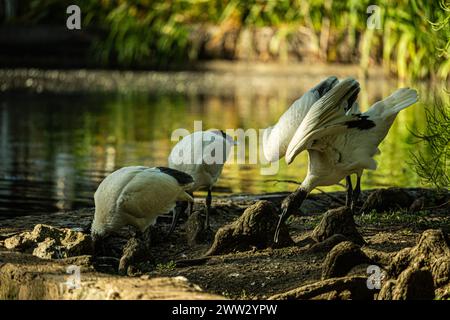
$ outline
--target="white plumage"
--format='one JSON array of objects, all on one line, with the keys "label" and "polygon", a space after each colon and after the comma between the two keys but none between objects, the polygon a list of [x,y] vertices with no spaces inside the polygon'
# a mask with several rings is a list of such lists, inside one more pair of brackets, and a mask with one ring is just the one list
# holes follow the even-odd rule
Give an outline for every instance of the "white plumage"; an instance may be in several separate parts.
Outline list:
[{"label": "white plumage", "polygon": [[304,118],[314,103],[318,100],[338,82],[337,78],[333,76],[326,79],[321,82],[316,86],[308,91],[301,97],[295,101],[283,115],[279,119],[277,123],[273,126],[266,128],[263,133],[263,152],[266,159],[271,162],[276,161],[283,157],[287,150],[289,144]]},{"label": "white plumage", "polygon": [[231,149],[234,144],[233,139],[222,131],[215,130],[213,131],[197,131],[185,137],[175,145],[170,154],[168,159],[169,167],[187,173],[193,177],[194,183],[188,190],[191,194],[195,191],[201,188],[206,188],[208,192],[206,199],[206,227],[209,227],[209,213],[212,199],[211,192],[212,187],[216,183],[222,172],[225,163],[230,153]]},{"label": "white plumage", "polygon": [[142,166],[131,166],[122,168],[109,175],[102,181],[94,195],[95,205],[95,214],[91,229],[92,237],[96,239],[103,237],[109,233],[117,230],[126,225],[131,225],[136,227],[142,232],[155,223],[157,216],[171,211],[174,207],[177,201],[193,201],[192,197],[185,192],[193,186],[193,178],[182,172],[162,167],[158,167],[150,168]]},{"label": "white plumage", "polygon": [[[284,200],[282,206],[282,213],[275,237],[276,241],[281,222],[300,206],[307,194],[316,187],[336,184],[346,177],[347,183],[347,206],[350,200],[352,208],[360,193],[360,179],[364,169],[376,170],[377,164],[373,158],[379,151],[378,146],[387,134],[398,112],[415,103],[418,99],[416,91],[408,88],[400,89],[384,100],[376,103],[366,113],[360,113],[355,102],[360,89],[359,84],[356,80],[349,78],[337,84],[310,107],[289,143],[285,155],[286,162],[290,164],[301,151],[308,150],[309,162],[307,175],[298,189]],[[357,187],[352,189],[350,174],[357,174]]]},{"label": "white plumage", "polygon": [[301,151],[308,150],[310,161],[309,170],[303,186],[309,191],[318,185],[331,185],[337,183],[347,176],[354,173],[361,177],[363,169],[375,170],[377,166],[373,156],[379,152],[378,146],[387,134],[398,112],[407,107],[417,102],[417,94],[415,90],[409,89],[400,89],[384,100],[376,103],[366,113],[357,112],[350,114],[346,111],[348,95],[359,91],[359,85],[354,79],[347,79],[342,82],[315,104],[303,121],[290,142],[286,154],[286,161],[289,165]]}]

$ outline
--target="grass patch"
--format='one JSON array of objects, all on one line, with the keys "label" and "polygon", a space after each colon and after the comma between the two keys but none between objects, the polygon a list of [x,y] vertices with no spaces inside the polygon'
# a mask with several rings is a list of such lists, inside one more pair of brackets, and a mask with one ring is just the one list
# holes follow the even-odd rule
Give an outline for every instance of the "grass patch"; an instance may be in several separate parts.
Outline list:
[{"label": "grass patch", "polygon": [[157,264],[156,269],[158,272],[162,272],[173,271],[176,267],[176,262],[172,260],[166,263],[161,263]]},{"label": "grass patch", "polygon": [[421,229],[419,230],[434,228],[441,228],[445,230],[450,230],[450,220],[448,216],[433,215],[430,211],[421,211],[413,213],[409,213],[405,211],[395,211],[380,213],[375,212],[377,211],[372,211],[372,212],[355,217],[356,223],[360,225],[387,226],[399,225],[416,229]]}]

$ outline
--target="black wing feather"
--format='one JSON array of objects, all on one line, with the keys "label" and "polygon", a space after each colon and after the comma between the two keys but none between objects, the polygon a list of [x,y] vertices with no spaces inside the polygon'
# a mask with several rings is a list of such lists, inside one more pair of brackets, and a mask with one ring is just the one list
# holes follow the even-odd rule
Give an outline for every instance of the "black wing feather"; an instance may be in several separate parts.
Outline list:
[{"label": "black wing feather", "polygon": [[356,128],[360,130],[367,130],[371,128],[375,127],[375,123],[371,120],[368,119],[368,116],[358,115],[357,115],[359,119],[345,122],[348,128]]},{"label": "black wing feather", "polygon": [[194,180],[192,176],[184,172],[174,169],[166,167],[157,167],[160,171],[175,178],[179,184],[181,186],[190,184],[194,182]]}]

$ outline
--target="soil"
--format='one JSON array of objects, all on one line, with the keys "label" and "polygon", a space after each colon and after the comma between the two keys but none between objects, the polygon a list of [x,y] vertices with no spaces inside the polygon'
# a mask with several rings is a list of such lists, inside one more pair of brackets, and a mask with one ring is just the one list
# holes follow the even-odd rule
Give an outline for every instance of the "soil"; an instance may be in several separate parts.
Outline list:
[{"label": "soil", "polygon": [[[89,258],[86,263],[90,271],[102,276],[108,274],[119,279],[127,278],[142,280],[142,275],[150,279],[182,276],[188,279],[189,283],[197,285],[206,293],[234,299],[266,299],[306,285],[310,285],[323,280],[322,275],[325,260],[334,244],[345,246],[346,236],[336,236],[319,251],[311,237],[314,228],[319,225],[324,212],[329,209],[341,207],[345,196],[342,191],[328,194],[314,194],[307,199],[298,214],[287,221],[289,233],[294,243],[280,248],[268,245],[262,248],[252,247],[246,251],[205,256],[214,240],[207,238],[202,241],[188,242],[185,226],[181,222],[172,235],[166,236],[170,223],[170,217],[162,216],[150,231],[147,263],[137,265],[125,276],[119,276],[114,267],[95,270]],[[450,233],[449,205],[448,201],[450,197],[448,192],[443,195],[427,189],[405,189],[412,201],[419,198],[426,198],[423,210],[411,212],[408,206],[389,212],[379,213],[367,207],[365,201],[372,190],[362,192],[360,208],[364,202],[366,214],[354,215],[357,229],[365,242],[361,247],[364,252],[374,250],[393,255],[403,249],[415,246],[423,232],[428,229],[441,229],[445,233]],[[39,265],[51,264],[58,260],[44,260],[25,253],[11,255],[4,245],[4,240],[24,231],[30,231],[38,224],[46,224],[61,228],[68,228],[87,233],[93,217],[94,209],[84,209],[79,211],[54,214],[47,214],[0,220],[0,274],[5,265],[24,264],[39,261]],[[214,209],[211,215],[211,228],[214,234],[221,228],[237,220],[247,208],[260,200],[271,201],[277,209],[280,202],[287,194],[244,195],[216,198],[213,203]],[[133,228],[126,228],[110,240],[114,245],[123,247],[134,234]],[[368,277],[366,270],[368,264],[362,264],[354,267],[347,275],[361,282],[361,277]],[[196,200],[194,211],[202,210],[204,203]],[[344,284],[352,279],[340,281]]]}]

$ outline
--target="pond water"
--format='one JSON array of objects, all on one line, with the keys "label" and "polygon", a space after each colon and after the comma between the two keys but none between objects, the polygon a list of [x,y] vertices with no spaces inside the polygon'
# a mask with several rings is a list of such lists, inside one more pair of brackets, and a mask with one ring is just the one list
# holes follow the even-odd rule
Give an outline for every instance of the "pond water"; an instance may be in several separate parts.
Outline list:
[{"label": "pond water", "polygon": [[[7,93],[2,95],[0,102],[0,216],[35,214],[93,206],[93,194],[97,186],[106,175],[119,167],[131,165],[162,166],[167,165],[167,156],[175,143],[170,140],[171,132],[179,127],[193,131],[194,120],[203,120],[203,129],[212,128],[228,129],[233,128],[264,128],[275,123],[284,110],[304,91],[281,88],[268,92],[253,89],[206,93],[159,93],[155,92],[60,94]],[[409,162],[410,154],[418,148],[410,131],[425,128],[424,111],[426,106],[432,105],[434,91],[425,85],[419,88],[422,102],[400,113],[389,134],[380,147],[382,153],[376,159],[379,164],[378,170],[365,172],[362,182],[363,188],[391,186],[419,186],[420,182]],[[215,194],[246,193],[257,193],[293,190],[296,185],[269,181],[273,179],[287,179],[301,181],[306,172],[307,154],[298,157],[294,163],[288,167],[282,159],[277,176],[261,176],[259,164],[227,164],[215,190]],[[362,85],[360,100],[363,109],[390,93],[399,86],[391,82],[368,81]],[[306,79],[303,87],[309,87],[315,84],[317,79]],[[342,190],[341,185],[323,188],[323,190]]]}]

